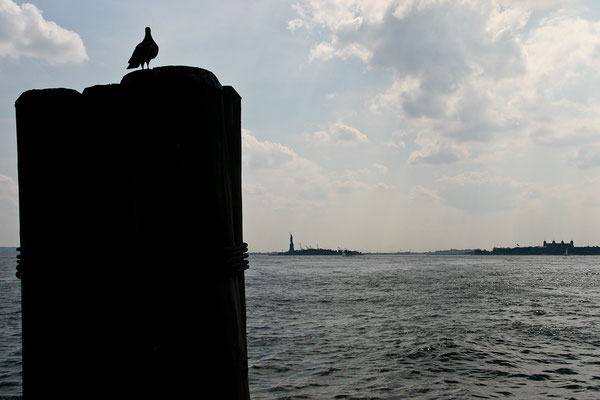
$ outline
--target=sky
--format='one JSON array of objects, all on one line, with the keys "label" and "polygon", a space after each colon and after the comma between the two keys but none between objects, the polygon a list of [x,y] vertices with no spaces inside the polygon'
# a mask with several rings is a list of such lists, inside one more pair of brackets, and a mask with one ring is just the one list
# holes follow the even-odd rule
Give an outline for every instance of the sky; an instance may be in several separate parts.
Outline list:
[{"label": "sky", "polygon": [[595,0],[285,0],[126,1],[38,0],[31,2],[0,0],[0,247],[19,244],[17,165],[14,102],[24,90],[65,86],[79,91],[97,84],[118,83],[126,73],[127,60],[149,25],[161,51],[150,66],[187,65],[210,69],[224,85],[232,85],[242,97],[244,238],[252,251],[286,251],[292,231],[297,247],[345,248],[363,251],[422,251],[455,248],[491,248],[495,246],[540,245],[545,240],[574,240],[576,246],[600,245],[600,3]]}]

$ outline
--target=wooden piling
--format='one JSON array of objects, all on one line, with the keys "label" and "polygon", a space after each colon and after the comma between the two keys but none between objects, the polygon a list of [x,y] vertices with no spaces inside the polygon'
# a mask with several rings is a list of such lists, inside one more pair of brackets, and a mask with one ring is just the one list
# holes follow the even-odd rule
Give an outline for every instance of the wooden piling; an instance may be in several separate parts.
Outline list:
[{"label": "wooden piling", "polygon": [[211,72],[193,67],[162,67],[127,74],[120,84],[95,86],[79,92],[59,89],[26,92],[16,101],[19,172],[22,269],[24,399],[36,399],[55,394],[64,399],[128,397],[150,399],[196,398],[248,399],[245,298],[243,271],[247,265],[242,235],[241,172],[241,99],[232,87],[223,88]]}]

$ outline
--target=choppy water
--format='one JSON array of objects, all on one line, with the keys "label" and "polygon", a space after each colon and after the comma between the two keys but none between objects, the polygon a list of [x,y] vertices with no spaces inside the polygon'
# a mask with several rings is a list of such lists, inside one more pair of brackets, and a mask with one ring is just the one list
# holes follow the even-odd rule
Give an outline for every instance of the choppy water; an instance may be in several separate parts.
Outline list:
[{"label": "choppy water", "polygon": [[[251,268],[247,272],[247,301],[251,391],[253,399],[434,399],[519,398],[600,399],[600,257],[535,257],[415,256],[295,257],[251,255]],[[0,258],[0,398],[19,398],[21,393],[20,286],[14,275],[14,258]]]},{"label": "choppy water", "polygon": [[248,325],[251,388],[254,399],[395,399],[414,398],[437,399],[495,398],[521,398],[600,399],[600,257],[393,256],[315,257],[253,256],[247,278]]},{"label": "choppy water", "polygon": [[22,361],[21,330],[20,281],[15,277],[16,269],[16,257],[0,257],[0,399],[17,399],[21,398],[22,390]]}]

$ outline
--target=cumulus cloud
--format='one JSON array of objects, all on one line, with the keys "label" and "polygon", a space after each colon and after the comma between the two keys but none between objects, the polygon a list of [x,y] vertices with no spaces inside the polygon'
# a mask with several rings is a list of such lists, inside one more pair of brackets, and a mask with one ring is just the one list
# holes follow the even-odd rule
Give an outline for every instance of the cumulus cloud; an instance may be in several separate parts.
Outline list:
[{"label": "cumulus cloud", "polygon": [[252,136],[248,130],[242,129],[243,162],[245,167],[260,168],[278,168],[297,160],[298,156],[289,148],[278,143],[267,141],[259,141],[256,137]]},{"label": "cumulus cloud", "polygon": [[[326,61],[336,58],[359,58],[367,67],[390,72],[390,84],[369,101],[369,110],[378,116],[394,116],[399,127],[410,133],[401,140],[391,140],[385,143],[390,147],[405,148],[413,140],[416,147],[407,160],[412,163],[452,163],[482,156],[482,152],[518,142],[520,146],[534,146],[534,142],[527,143],[526,138],[536,139],[535,131],[548,130],[567,140],[575,136],[574,126],[595,130],[600,129],[600,92],[594,89],[600,84],[600,72],[597,67],[600,62],[600,22],[589,19],[585,13],[564,0],[535,1],[491,0],[394,0],[376,1],[348,0],[299,0],[295,5],[302,28],[319,33],[319,40],[307,56],[312,61]],[[579,147],[571,140],[571,152],[580,155],[574,164],[585,168],[596,164],[592,151]],[[329,37],[324,41],[322,31],[329,32]],[[557,146],[559,141],[548,140]]]},{"label": "cumulus cloud", "polygon": [[[329,185],[329,179],[318,164],[313,161],[301,156],[288,147],[281,144],[269,141],[262,141],[253,136],[250,131],[242,128],[242,153],[243,165],[246,169],[262,179],[255,182],[247,182],[246,190],[256,193],[263,193],[269,191],[281,191],[291,195],[316,191],[323,192]],[[252,186],[257,184],[261,182],[259,186]]]},{"label": "cumulus cloud", "polygon": [[465,160],[469,158],[469,153],[467,149],[463,147],[442,139],[433,137],[430,135],[422,135],[421,137],[416,139],[416,142],[422,147],[418,150],[414,151],[409,155],[408,162],[412,164],[419,164],[423,163],[434,164],[447,164]]},{"label": "cumulus cloud", "polygon": [[[422,138],[428,135],[445,136],[447,142],[486,141],[494,134],[511,128],[514,124],[513,114],[505,106],[495,112],[492,100],[498,93],[494,92],[499,82],[524,75],[526,62],[520,35],[530,16],[529,11],[514,7],[509,7],[492,0],[476,2],[464,0],[425,0],[368,2],[359,0],[314,0],[297,2],[296,8],[304,28],[325,27],[331,32],[330,40],[321,42],[313,47],[308,57],[310,61],[357,57],[369,67],[390,71],[392,75],[392,85],[371,100],[370,110],[376,114],[391,113]],[[425,146],[412,154],[409,161],[415,163],[436,163],[461,161],[469,153],[451,143],[447,146]],[[390,146],[403,147],[405,143],[391,141]]]},{"label": "cumulus cloud", "polygon": [[[264,207],[299,215],[313,214],[319,210],[336,207],[336,196],[350,196],[357,193],[362,194],[372,191],[392,190],[392,185],[378,180],[389,171],[387,167],[380,163],[373,163],[368,167],[340,172],[323,169],[314,161],[300,155],[290,148],[279,143],[259,140],[247,130],[242,129],[242,155],[244,166],[244,193],[248,195],[249,201],[261,201]],[[355,129],[340,123],[333,124],[327,135],[331,135],[331,140],[344,140],[343,135],[336,130],[349,131],[350,137],[360,136]]]},{"label": "cumulus cloud", "polygon": [[[462,79],[473,71],[484,69],[486,73],[500,76],[522,69],[522,56],[515,37],[506,27],[509,22],[514,21],[515,17],[501,18],[507,14],[515,13],[511,10],[500,12],[488,1],[477,2],[467,1],[387,1],[383,2],[317,0],[300,2],[296,6],[305,27],[324,25],[331,30],[330,42],[322,42],[312,49],[310,57],[328,59],[334,56],[344,58],[355,56],[371,64],[392,68],[399,76],[418,75],[429,92],[434,91],[442,93],[451,91]],[[501,22],[487,24],[492,15]],[[517,20],[521,27],[526,15]],[[376,8],[371,4],[380,4]],[[353,51],[349,48],[362,49]]]},{"label": "cumulus cloud", "polygon": [[11,0],[0,0],[0,55],[14,59],[25,58],[40,58],[51,64],[74,63],[79,63],[88,59],[85,47],[82,40],[78,34],[62,27],[54,22],[44,19],[42,11],[32,4],[26,2],[20,6]]},{"label": "cumulus cloud", "polygon": [[322,144],[329,143],[345,146],[354,146],[358,144],[368,142],[368,137],[359,130],[351,126],[344,124],[340,119],[336,123],[330,124],[326,131],[317,131],[307,135],[308,140],[314,143]]}]

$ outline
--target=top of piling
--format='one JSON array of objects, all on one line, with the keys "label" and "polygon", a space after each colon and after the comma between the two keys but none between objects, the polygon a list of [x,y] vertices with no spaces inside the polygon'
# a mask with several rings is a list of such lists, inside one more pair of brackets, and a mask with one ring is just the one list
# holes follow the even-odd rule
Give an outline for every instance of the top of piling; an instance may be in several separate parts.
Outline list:
[{"label": "top of piling", "polygon": [[155,82],[159,81],[164,84],[195,84],[212,88],[221,91],[222,87],[216,76],[211,72],[202,68],[186,66],[165,66],[149,69],[133,71],[124,76],[121,81],[121,85],[129,85],[146,84],[150,82]]},{"label": "top of piling", "polygon": [[19,107],[23,104],[33,102],[37,102],[44,103],[50,101],[50,99],[54,101],[58,99],[76,98],[76,97],[81,95],[79,92],[73,89],[61,88],[50,88],[46,89],[34,89],[23,92],[15,102],[15,106]]}]

